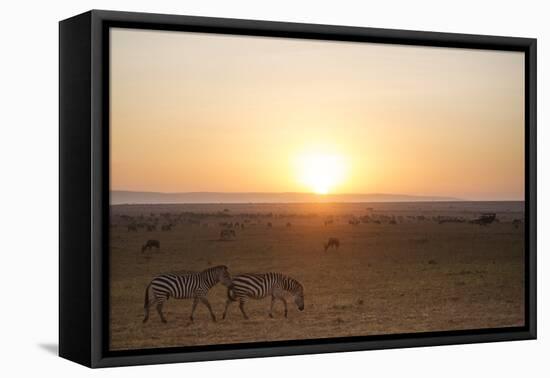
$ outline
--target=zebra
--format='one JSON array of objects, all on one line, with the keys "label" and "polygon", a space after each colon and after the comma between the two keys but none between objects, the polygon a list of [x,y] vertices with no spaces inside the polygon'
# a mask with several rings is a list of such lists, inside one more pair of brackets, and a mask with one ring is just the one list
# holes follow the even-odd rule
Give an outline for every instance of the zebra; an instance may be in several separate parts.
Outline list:
[{"label": "zebra", "polygon": [[228,288],[227,295],[228,297],[223,315],[224,320],[226,317],[229,305],[235,301],[239,301],[239,307],[244,318],[248,320],[248,316],[245,311],[244,306],[246,302],[249,298],[256,299],[262,299],[271,294],[271,305],[269,315],[273,319],[273,309],[275,301],[278,299],[283,302],[285,310],[283,311],[286,319],[288,315],[287,303],[284,297],[284,293],[288,292],[293,295],[295,304],[301,312],[304,310],[304,292],[303,287],[297,280],[280,273],[271,272],[262,274],[245,274],[232,277],[232,283]]},{"label": "zebra", "polygon": [[[167,322],[162,312],[163,303],[171,297],[178,299],[193,299],[193,303],[190,318],[191,323],[194,319],[193,316],[197,305],[199,301],[205,305],[210,312],[213,321],[215,322],[216,318],[207,297],[208,291],[220,281],[224,286],[229,287],[232,281],[226,265],[220,265],[205,270],[201,272],[188,272],[177,274],[163,274],[154,278],[145,289],[145,298],[144,305],[145,315],[142,323],[148,322],[149,314],[149,309],[151,305],[156,304],[156,309],[163,323]],[[153,299],[148,298],[151,291]]]}]

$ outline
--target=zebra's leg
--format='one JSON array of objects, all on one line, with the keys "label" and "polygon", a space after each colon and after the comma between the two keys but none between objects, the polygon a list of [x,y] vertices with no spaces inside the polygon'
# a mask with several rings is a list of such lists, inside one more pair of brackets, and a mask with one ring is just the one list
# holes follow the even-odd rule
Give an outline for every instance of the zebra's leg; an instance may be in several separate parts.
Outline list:
[{"label": "zebra's leg", "polygon": [[273,312],[274,304],[276,299],[275,295],[272,295],[271,300],[271,304],[269,313],[269,317],[272,318],[273,318]]},{"label": "zebra's leg", "polygon": [[144,316],[143,323],[145,323],[148,321],[150,313],[150,307],[155,304],[156,300],[155,299],[151,299],[145,304],[144,309]]},{"label": "zebra's leg", "polygon": [[244,318],[247,319],[248,319],[248,317],[244,309],[244,303],[246,303],[242,300],[240,300],[239,305],[239,307],[242,313]]},{"label": "zebra's leg", "polygon": [[163,323],[167,323],[166,319],[165,319],[163,314],[162,312],[163,302],[161,301],[157,304],[156,308],[159,315]]},{"label": "zebra's leg", "polygon": [[285,318],[289,317],[287,316],[288,312],[287,307],[287,303],[285,299],[283,298],[285,297],[279,297],[279,299],[283,302],[284,306],[284,314]]},{"label": "zebra's leg", "polygon": [[198,297],[195,297],[193,301],[191,313],[190,317],[190,321],[193,322],[194,320],[194,313],[199,300]]},{"label": "zebra's leg", "polygon": [[232,301],[231,299],[227,299],[226,302],[226,303],[223,315],[222,314],[222,319],[225,319],[227,314],[228,308]]},{"label": "zebra's leg", "polygon": [[207,307],[211,315],[213,321],[216,322],[216,318],[214,313],[208,300],[206,297],[200,297],[200,301]]},{"label": "zebra's leg", "polygon": [[144,309],[144,318],[142,322],[145,323],[148,321],[149,315],[149,304],[147,304]]},{"label": "zebra's leg", "polygon": [[[269,315],[272,319],[273,317],[273,310],[275,303],[276,300],[279,299],[284,302],[284,293],[280,288],[276,287],[274,288],[273,289],[271,294],[272,296],[271,305]],[[286,307],[286,302],[285,304],[285,309]]]}]

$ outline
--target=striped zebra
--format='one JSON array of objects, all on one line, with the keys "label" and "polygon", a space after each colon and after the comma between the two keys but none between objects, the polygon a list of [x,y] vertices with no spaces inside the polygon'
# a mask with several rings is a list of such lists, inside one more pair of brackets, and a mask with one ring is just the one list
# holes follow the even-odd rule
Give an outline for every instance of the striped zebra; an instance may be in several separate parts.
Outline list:
[{"label": "striped zebra", "polygon": [[284,297],[285,292],[290,293],[294,298],[294,302],[301,312],[304,308],[304,296],[303,287],[297,280],[280,273],[269,272],[264,274],[245,274],[232,277],[232,283],[228,288],[228,297],[223,315],[223,320],[226,317],[229,305],[235,301],[239,301],[239,307],[245,319],[249,319],[243,307],[248,299],[262,299],[271,294],[271,304],[269,315],[273,319],[273,309],[275,301],[278,299],[284,304],[284,313],[286,318],[288,312],[287,307],[287,303]]},{"label": "striped zebra", "polygon": [[[210,312],[213,321],[217,321],[207,297],[208,291],[219,282],[226,286],[230,286],[231,282],[231,277],[226,266],[222,265],[203,270],[202,272],[187,272],[179,274],[163,274],[156,277],[150,282],[145,291],[145,298],[144,305],[145,315],[142,323],[148,322],[149,314],[149,307],[156,303],[156,308],[162,322],[166,324],[166,320],[162,312],[162,308],[165,301],[172,297],[176,299],[193,299],[193,303],[190,318],[193,322],[193,316],[197,305],[199,301],[205,305]],[[150,300],[150,291],[153,297]]]}]

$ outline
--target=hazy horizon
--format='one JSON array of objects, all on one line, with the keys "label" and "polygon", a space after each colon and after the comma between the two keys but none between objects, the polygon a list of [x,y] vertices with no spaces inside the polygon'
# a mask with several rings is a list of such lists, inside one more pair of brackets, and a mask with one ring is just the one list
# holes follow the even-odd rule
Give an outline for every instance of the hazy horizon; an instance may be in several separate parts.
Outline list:
[{"label": "hazy horizon", "polygon": [[462,198],[438,196],[425,196],[390,193],[351,193],[321,194],[302,192],[177,192],[171,193],[159,192],[121,191],[111,190],[111,204],[119,205],[126,204],[201,204],[269,204],[316,203],[350,203],[413,202],[521,202],[522,200],[505,199],[497,200],[474,200]]},{"label": "hazy horizon", "polygon": [[459,198],[474,201],[524,200],[524,53],[516,52],[224,35],[111,28],[111,190],[171,193],[193,192],[314,193],[321,195],[396,193],[400,195]]}]

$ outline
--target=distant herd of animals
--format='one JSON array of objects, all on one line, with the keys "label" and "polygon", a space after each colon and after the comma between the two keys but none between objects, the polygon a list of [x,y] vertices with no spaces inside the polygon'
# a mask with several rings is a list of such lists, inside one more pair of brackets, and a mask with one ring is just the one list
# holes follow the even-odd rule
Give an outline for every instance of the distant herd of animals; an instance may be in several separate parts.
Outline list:
[{"label": "distant herd of animals", "polygon": [[[371,223],[395,225],[410,222],[435,222],[439,224],[450,223],[467,223],[485,226],[500,222],[495,213],[483,213],[476,218],[468,220],[463,217],[447,216],[435,216],[415,215],[401,216],[378,214],[365,215],[360,217],[348,216],[347,224],[354,226]],[[160,230],[166,232],[173,231],[177,224],[183,224],[200,225],[206,228],[212,224],[199,219],[205,214],[185,212],[176,215],[169,213],[164,213],[157,217],[152,212],[148,218],[142,215],[135,217],[124,215],[119,216],[127,223],[127,232],[138,232],[139,228],[149,232],[158,230],[159,222],[162,217],[167,222],[160,225]],[[260,222],[252,223],[250,218],[240,221],[230,222],[226,221],[216,223],[221,228],[219,235],[219,241],[231,241],[237,238],[237,229],[244,230],[246,226],[259,226]],[[322,245],[325,252],[331,249],[339,250],[340,244],[340,238],[330,237]],[[142,247],[142,252],[156,250],[160,250],[160,240],[150,239]],[[334,217],[328,216],[322,221],[326,227],[336,224]],[[516,229],[521,227],[524,223],[523,219],[513,219],[512,223]],[[240,214],[252,218],[266,217],[265,214]],[[264,224],[268,228],[273,228],[273,222],[269,221]],[[217,214],[228,218],[227,211]],[[289,221],[283,224],[288,228],[293,227]],[[273,218],[273,214],[266,214],[269,218]]]},{"label": "distant herd of animals", "polygon": [[[162,213],[158,216],[152,213],[148,216],[141,215],[137,216],[119,215],[129,232],[137,232],[141,230],[153,232],[159,229],[164,232],[171,232],[178,224],[199,225],[203,227],[221,226],[220,235],[220,240],[230,240],[236,237],[237,229],[242,230],[250,226],[259,226],[263,225],[268,228],[274,228],[274,221],[261,222],[260,218],[275,218],[274,214],[239,214],[244,220],[232,222],[228,221],[216,222],[207,222],[206,218],[219,217],[232,217],[225,211],[212,214],[185,212],[175,215],[171,213]],[[477,217],[469,220],[463,217],[451,216],[402,215],[368,214],[361,216],[347,216],[347,223],[352,226],[358,226],[362,224],[383,224],[396,225],[405,223],[434,222],[439,224],[450,223],[464,223],[477,224],[483,226],[500,222],[495,213],[483,213]],[[322,223],[328,227],[337,222],[333,216],[326,216]],[[512,224],[517,228],[523,224],[523,219],[513,219]],[[292,227],[292,222],[282,222],[286,228]],[[287,214],[279,217],[291,217],[297,215]]]},{"label": "distant herd of animals", "polygon": [[217,319],[207,298],[208,293],[211,288],[220,283],[227,288],[227,299],[222,318],[226,318],[230,304],[238,301],[240,311],[245,319],[249,318],[245,310],[245,305],[250,298],[256,300],[271,296],[271,303],[268,314],[272,319],[274,306],[277,300],[282,302],[284,306],[284,316],[288,318],[288,308],[284,293],[289,293],[293,298],[298,310],[303,311],[305,307],[304,302],[304,289],[301,283],[293,278],[281,273],[271,272],[261,274],[253,273],[231,276],[227,266],[220,265],[197,272],[187,272],[176,274],[161,274],[152,279],[145,289],[144,310],[143,324],[148,321],[151,307],[154,305],[162,323],[168,323],[162,311],[163,305],[169,298],[180,299],[193,299],[189,320],[193,323],[196,307],[201,302],[209,311],[213,322]]}]

